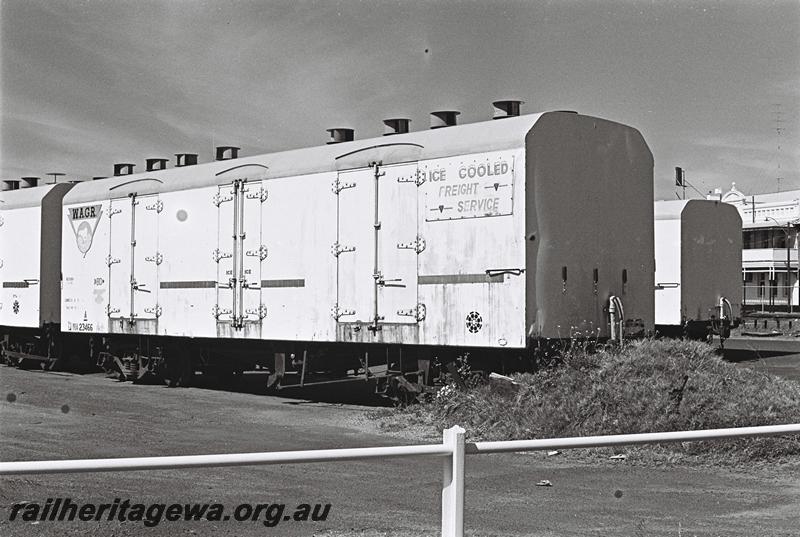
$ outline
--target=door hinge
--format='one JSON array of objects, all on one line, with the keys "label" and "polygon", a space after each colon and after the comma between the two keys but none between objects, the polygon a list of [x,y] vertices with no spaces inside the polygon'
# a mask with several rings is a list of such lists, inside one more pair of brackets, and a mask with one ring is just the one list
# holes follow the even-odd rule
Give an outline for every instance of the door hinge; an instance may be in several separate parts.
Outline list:
[{"label": "door hinge", "polygon": [[146,308],[143,310],[147,313],[153,314],[156,318],[160,317],[162,313],[162,308],[158,305],[154,306],[156,307],[150,308]]},{"label": "door hinge", "polygon": [[354,188],[357,184],[353,182],[344,182],[340,181],[338,177],[332,184],[332,192],[337,195],[344,189]]},{"label": "door hinge", "polygon": [[109,267],[114,264],[119,263],[120,263],[120,259],[116,258],[114,258],[110,255],[109,254],[106,258],[106,263]]},{"label": "door hinge", "polygon": [[398,177],[397,180],[398,183],[413,183],[418,187],[426,182],[425,175],[418,170],[410,177]]},{"label": "door hinge", "polygon": [[267,308],[262,302],[257,309],[253,308],[254,309],[246,309],[245,312],[246,314],[257,315],[260,319],[264,319],[267,315]]},{"label": "door hinge", "polygon": [[331,310],[332,317],[337,321],[344,316],[348,316],[355,315],[355,310],[341,309],[337,303]]},{"label": "door hinge", "polygon": [[410,242],[402,243],[397,243],[397,249],[412,249],[418,254],[425,250],[426,246],[426,242],[424,238],[420,236],[417,236],[414,241]]},{"label": "door hinge", "polygon": [[145,257],[145,261],[156,263],[154,264],[159,265],[161,264],[163,260],[163,255],[158,252],[156,252],[154,256],[151,256]]},{"label": "door hinge", "polygon": [[414,317],[418,322],[423,321],[426,317],[426,308],[425,304],[420,303],[414,308],[397,311],[397,315],[402,316],[407,316]]},{"label": "door hinge", "polygon": [[215,304],[212,308],[212,314],[214,318],[218,320],[221,315],[225,315],[233,313],[232,312],[232,310],[219,308],[219,306]]},{"label": "door hinge", "polygon": [[342,253],[348,252],[352,252],[356,250],[356,246],[351,246],[343,245],[336,241],[331,248],[331,252],[334,257],[338,257]]},{"label": "door hinge", "polygon": [[222,252],[218,249],[216,249],[212,251],[212,257],[217,264],[221,259],[227,258],[231,258],[232,254],[230,253]]},{"label": "door hinge", "polygon": [[120,311],[120,309],[111,307],[110,302],[106,307],[107,316],[111,317],[110,316],[115,313],[119,313]]},{"label": "door hinge", "polygon": [[262,261],[266,259],[268,255],[268,250],[266,246],[260,245],[257,250],[251,250],[246,252],[246,255],[252,257],[258,257]]},{"label": "door hinge", "polygon": [[218,193],[213,196],[212,200],[215,206],[219,207],[221,204],[233,200],[233,196],[222,196]]},{"label": "door hinge", "polygon": [[159,199],[154,204],[148,205],[145,206],[145,209],[150,210],[154,210],[158,213],[162,212],[163,208],[163,203],[164,202]]},{"label": "door hinge", "polygon": [[115,215],[120,213],[123,211],[120,209],[110,209],[108,214],[108,218],[110,219]]},{"label": "door hinge", "polygon": [[[246,194],[246,198],[251,199],[259,199],[261,203],[262,203],[268,199],[268,190],[260,186],[259,191]],[[246,188],[245,192],[250,192]]]}]

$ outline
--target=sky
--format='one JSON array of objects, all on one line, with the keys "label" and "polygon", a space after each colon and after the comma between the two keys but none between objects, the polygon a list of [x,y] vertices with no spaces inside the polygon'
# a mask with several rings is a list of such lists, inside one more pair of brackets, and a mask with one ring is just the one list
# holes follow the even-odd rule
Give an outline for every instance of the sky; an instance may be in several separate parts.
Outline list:
[{"label": "sky", "polygon": [[489,120],[495,99],[525,100],[522,113],[571,110],[624,123],[639,129],[653,152],[656,199],[675,199],[674,167],[683,167],[694,198],[717,187],[727,191],[733,182],[746,195],[800,188],[800,2],[796,1],[472,1],[415,1],[59,0],[0,0],[0,179],[62,172],[71,180],[112,175],[114,162],[132,162],[143,172],[146,157],[173,158],[179,152],[199,153],[201,162],[213,160],[215,145],[239,145],[243,156],[325,144],[329,127],[354,127],[357,139],[381,136],[385,118],[410,117],[412,130],[428,129],[431,110],[460,110],[459,123]]}]

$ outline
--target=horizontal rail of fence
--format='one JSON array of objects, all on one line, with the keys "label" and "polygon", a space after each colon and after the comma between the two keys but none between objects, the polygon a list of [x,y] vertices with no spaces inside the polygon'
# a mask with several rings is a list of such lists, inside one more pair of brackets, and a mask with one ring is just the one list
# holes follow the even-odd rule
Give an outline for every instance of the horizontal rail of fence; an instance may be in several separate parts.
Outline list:
[{"label": "horizontal rail of fence", "polygon": [[175,456],[42,461],[8,462],[0,462],[0,475],[42,474],[123,471],[210,467],[242,466],[324,462],[383,458],[429,456],[449,457],[453,451],[442,444],[421,445],[294,451]]},{"label": "horizontal rail of fence", "polygon": [[464,475],[465,455],[490,453],[571,449],[680,442],[724,440],[734,438],[800,434],[800,424],[781,425],[685,431],[506,441],[464,442],[464,428],[455,426],[443,431],[443,442],[439,444],[254,453],[72,460],[0,462],[0,476],[39,474],[145,470],[184,468],[327,462],[381,458],[414,457],[428,456],[443,457],[442,518],[442,537],[463,537]]}]

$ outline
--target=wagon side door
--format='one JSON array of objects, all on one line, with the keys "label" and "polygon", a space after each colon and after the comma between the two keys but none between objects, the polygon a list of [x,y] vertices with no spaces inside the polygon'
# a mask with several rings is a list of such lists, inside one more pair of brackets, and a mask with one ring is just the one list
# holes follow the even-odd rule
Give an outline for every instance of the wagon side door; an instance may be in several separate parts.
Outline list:
[{"label": "wagon side door", "polygon": [[132,281],[133,293],[133,311],[136,318],[141,319],[156,319],[160,314],[160,309],[158,305],[158,268],[162,261],[162,256],[158,248],[158,218],[163,206],[158,195],[148,195],[136,198],[133,208],[134,213],[133,226],[134,230],[133,259],[133,277]]},{"label": "wagon side door", "polygon": [[262,205],[267,198],[267,191],[261,181],[249,181],[243,184],[242,192],[243,198],[241,204],[243,208],[241,243],[242,255],[243,276],[241,284],[242,309],[243,323],[260,324],[267,315],[266,306],[262,303],[261,290],[261,271],[263,262],[267,259],[267,248],[262,242],[261,229]]},{"label": "wagon side door", "polygon": [[377,218],[380,227],[377,241],[378,253],[377,257],[380,276],[377,283],[379,312],[383,323],[415,323],[423,316],[422,307],[418,305],[417,288],[418,278],[417,257],[425,248],[424,238],[418,235],[417,204],[417,164],[405,164],[383,167],[379,178]]},{"label": "wagon side door", "polygon": [[337,239],[332,248],[332,253],[336,258],[337,282],[337,301],[334,307],[333,317],[339,322],[371,322],[374,316],[373,305],[373,267],[374,259],[373,228],[374,200],[373,173],[371,168],[339,172],[334,188],[337,198]]},{"label": "wagon side door", "polygon": [[109,239],[109,254],[106,259],[108,267],[108,292],[109,302],[106,311],[111,320],[130,318],[132,302],[131,298],[132,292],[131,280],[132,276],[132,250],[133,230],[131,225],[133,210],[132,202],[130,197],[110,199],[110,207],[108,216],[110,225]]},{"label": "wagon side door", "polygon": [[217,265],[217,292],[215,314],[218,323],[231,323],[233,318],[234,274],[233,269],[234,241],[234,210],[235,202],[234,189],[232,184],[218,186],[218,191],[214,199],[214,204],[218,207],[217,213],[218,223],[217,246],[212,255]]},{"label": "wagon side door", "polygon": [[417,323],[420,317],[417,301],[417,254],[422,251],[424,242],[417,235],[417,164],[383,166],[377,164],[369,168],[340,172],[334,188],[337,192],[337,240],[332,250],[337,259],[337,303],[333,314],[339,322],[402,323]]}]

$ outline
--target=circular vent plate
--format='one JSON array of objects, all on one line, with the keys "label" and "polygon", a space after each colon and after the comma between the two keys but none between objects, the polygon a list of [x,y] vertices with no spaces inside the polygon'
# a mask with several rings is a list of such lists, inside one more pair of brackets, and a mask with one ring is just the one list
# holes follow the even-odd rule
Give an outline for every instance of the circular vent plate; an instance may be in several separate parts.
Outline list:
[{"label": "circular vent plate", "polygon": [[467,315],[466,320],[466,327],[470,333],[476,333],[481,330],[482,326],[482,317],[478,312],[472,311]]}]

